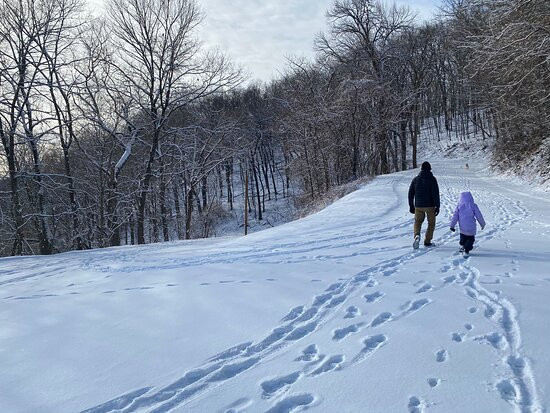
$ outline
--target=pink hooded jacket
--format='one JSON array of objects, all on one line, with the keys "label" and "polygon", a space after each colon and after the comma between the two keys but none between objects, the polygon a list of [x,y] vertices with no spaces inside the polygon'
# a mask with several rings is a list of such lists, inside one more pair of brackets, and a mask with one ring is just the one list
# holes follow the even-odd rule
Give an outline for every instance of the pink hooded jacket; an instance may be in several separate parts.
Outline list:
[{"label": "pink hooded jacket", "polygon": [[473,195],[469,192],[461,192],[459,202],[455,210],[450,223],[450,227],[454,228],[458,221],[460,229],[460,233],[471,236],[476,235],[476,219],[483,229],[486,223],[478,207],[474,202]]}]

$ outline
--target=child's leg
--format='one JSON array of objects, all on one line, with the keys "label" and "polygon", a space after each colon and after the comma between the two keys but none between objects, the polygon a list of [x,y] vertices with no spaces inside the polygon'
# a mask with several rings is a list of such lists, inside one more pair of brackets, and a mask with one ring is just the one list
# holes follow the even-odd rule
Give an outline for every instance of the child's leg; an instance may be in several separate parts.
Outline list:
[{"label": "child's leg", "polygon": [[460,246],[464,246],[465,244],[466,239],[465,238],[466,236],[465,235],[461,233],[460,236],[459,244]]},{"label": "child's leg", "polygon": [[465,236],[466,238],[464,246],[466,252],[470,252],[473,248],[474,240],[475,242],[475,237],[473,236]]}]

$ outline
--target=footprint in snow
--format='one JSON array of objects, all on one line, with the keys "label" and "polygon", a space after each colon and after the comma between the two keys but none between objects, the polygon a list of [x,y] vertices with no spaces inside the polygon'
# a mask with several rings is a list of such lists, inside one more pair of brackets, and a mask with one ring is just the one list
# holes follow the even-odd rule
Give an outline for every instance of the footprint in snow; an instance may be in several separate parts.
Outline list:
[{"label": "footprint in snow", "polygon": [[448,357],[448,352],[444,349],[440,349],[442,350],[439,350],[435,353],[436,361],[440,363],[443,362],[447,361]]},{"label": "footprint in snow", "polygon": [[357,317],[359,314],[360,316],[360,310],[355,306],[351,306],[346,309],[346,313],[344,317],[345,319],[349,319]]},{"label": "footprint in snow", "polygon": [[289,311],[289,313],[280,321],[290,321],[295,319],[299,316],[304,312],[304,306],[298,306],[293,308]]},{"label": "footprint in snow", "polygon": [[316,369],[310,373],[310,376],[314,377],[325,373],[340,369],[341,366],[344,360],[344,355],[336,355],[332,356],[326,360]]},{"label": "footprint in snow", "polygon": [[494,332],[483,336],[479,336],[474,338],[475,341],[485,342],[489,344],[495,348],[495,349],[502,350],[506,348],[507,347],[507,343],[504,337],[501,333]]},{"label": "footprint in snow", "polygon": [[342,283],[333,283],[335,284],[331,284],[325,291],[327,292],[331,292],[337,290],[340,286],[341,288]]},{"label": "footprint in snow", "polygon": [[367,337],[363,340],[364,348],[353,358],[352,363],[353,364],[359,363],[363,361],[384,345],[385,345],[388,340],[387,336],[383,334]]},{"label": "footprint in snow", "polygon": [[370,325],[370,327],[376,327],[381,325],[391,320],[393,315],[389,312],[383,312],[377,316],[373,319]]},{"label": "footprint in snow", "polygon": [[430,284],[425,284],[419,288],[416,292],[416,294],[419,294],[431,291],[433,290],[433,286]]},{"label": "footprint in snow", "polygon": [[417,397],[416,396],[412,396],[409,400],[408,406],[407,406],[410,413],[422,413],[424,410],[424,402]]},{"label": "footprint in snow", "polygon": [[427,381],[430,387],[433,388],[437,387],[440,384],[441,380],[437,378],[428,378]]},{"label": "footprint in snow", "polygon": [[225,365],[222,367],[215,373],[212,376],[208,381],[211,382],[219,382],[228,380],[249,369],[259,362],[261,360],[258,357],[254,358],[246,359],[246,360]]},{"label": "footprint in snow", "polygon": [[372,303],[380,301],[385,294],[386,293],[380,292],[382,291],[378,291],[371,294],[367,294],[363,296],[367,303]]},{"label": "footprint in snow", "polygon": [[496,387],[500,394],[502,399],[511,402],[518,402],[518,397],[519,391],[513,382],[507,379],[506,379],[499,382]]},{"label": "footprint in snow", "polygon": [[276,404],[270,409],[265,413],[290,413],[296,411],[296,409],[301,408],[312,405],[315,401],[315,397],[309,393],[303,393],[301,394],[297,394],[291,395],[283,399]]},{"label": "footprint in snow", "polygon": [[302,373],[298,372],[295,372],[288,375],[283,376],[263,381],[260,385],[263,391],[262,396],[264,398],[270,398],[279,393],[287,389],[293,384],[301,377]]},{"label": "footprint in snow", "polygon": [[455,332],[456,333],[451,333],[451,339],[455,342],[462,342],[463,340],[464,334],[460,334]]},{"label": "footprint in snow", "polygon": [[245,411],[245,409],[252,405],[253,401],[247,398],[240,398],[226,407],[223,411],[225,413],[240,413]]},{"label": "footprint in snow", "polygon": [[351,334],[356,333],[363,327],[364,327],[365,323],[356,323],[358,324],[353,324],[343,328],[335,330],[333,334],[333,338],[331,338],[335,341],[340,341],[347,337],[347,336]]},{"label": "footprint in snow", "polygon": [[318,354],[319,352],[318,348],[315,344],[311,344],[302,351],[302,355],[295,359],[295,361],[307,361],[307,362],[315,360],[318,358]]}]

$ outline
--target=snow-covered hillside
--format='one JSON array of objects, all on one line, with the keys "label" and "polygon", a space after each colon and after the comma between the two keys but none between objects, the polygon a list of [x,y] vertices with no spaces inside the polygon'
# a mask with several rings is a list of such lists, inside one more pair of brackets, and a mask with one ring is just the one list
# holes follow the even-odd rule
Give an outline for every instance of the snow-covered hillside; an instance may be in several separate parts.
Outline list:
[{"label": "snow-covered hillside", "polygon": [[[430,160],[441,189],[442,205],[435,236],[436,248],[412,250],[412,220],[405,195],[416,170],[382,176],[313,216],[245,237],[211,239],[70,253],[53,256],[0,259],[0,411],[13,413],[204,412],[289,412],[304,409],[315,412],[548,412],[550,399],[550,330],[547,325],[550,314],[550,198],[527,188],[487,176],[484,164],[462,159]],[[467,261],[458,254],[458,235],[449,231],[448,221],[461,191],[470,190],[489,224],[479,232],[475,249]]]}]

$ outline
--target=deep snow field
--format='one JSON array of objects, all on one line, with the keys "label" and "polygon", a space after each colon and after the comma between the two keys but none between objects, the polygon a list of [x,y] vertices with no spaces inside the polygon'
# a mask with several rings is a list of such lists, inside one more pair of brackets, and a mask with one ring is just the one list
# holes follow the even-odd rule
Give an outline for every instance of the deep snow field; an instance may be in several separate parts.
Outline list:
[{"label": "deep snow field", "polygon": [[[440,185],[442,204],[434,240],[437,248],[412,250],[412,216],[407,209],[407,189],[417,170],[382,176],[315,215],[244,237],[222,238],[67,253],[46,257],[0,258],[0,413],[130,412],[376,412],[544,412],[550,410],[550,195],[488,175],[482,161],[459,159],[429,159]],[[461,191],[470,190],[488,222],[484,231],[479,231],[474,251],[467,261],[458,254],[458,234],[449,232],[448,223]]]}]

